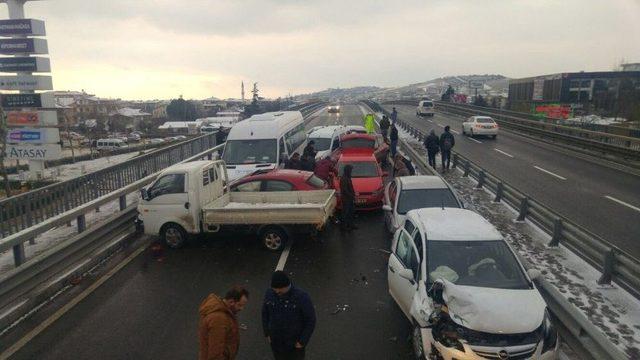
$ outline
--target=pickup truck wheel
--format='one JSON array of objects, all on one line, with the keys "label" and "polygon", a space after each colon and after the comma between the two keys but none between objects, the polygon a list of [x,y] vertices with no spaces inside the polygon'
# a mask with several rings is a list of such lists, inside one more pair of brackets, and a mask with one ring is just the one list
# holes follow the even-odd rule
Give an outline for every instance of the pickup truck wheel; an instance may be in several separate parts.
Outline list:
[{"label": "pickup truck wheel", "polygon": [[173,249],[177,249],[183,247],[187,239],[187,233],[180,225],[172,223],[164,225],[161,231],[161,236],[163,240],[167,246]]},{"label": "pickup truck wheel", "polygon": [[421,333],[421,329],[419,325],[415,325],[414,328],[412,335],[412,342],[414,353],[415,359],[423,360],[426,359],[424,350],[423,345],[422,337]]},{"label": "pickup truck wheel", "polygon": [[282,249],[286,243],[287,237],[286,233],[281,229],[274,227],[270,227],[261,231],[259,236],[265,247],[270,250],[274,251],[278,251]]}]

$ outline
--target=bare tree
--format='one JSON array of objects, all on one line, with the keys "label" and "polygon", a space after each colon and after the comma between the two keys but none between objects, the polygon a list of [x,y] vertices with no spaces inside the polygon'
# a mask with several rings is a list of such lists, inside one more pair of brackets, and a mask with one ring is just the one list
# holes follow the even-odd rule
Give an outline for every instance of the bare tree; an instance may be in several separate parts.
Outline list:
[{"label": "bare tree", "polygon": [[68,115],[64,113],[65,129],[69,143],[69,144],[71,151],[72,159],[72,163],[76,163],[75,156],[73,142],[73,140],[71,136],[70,135],[69,122]]}]

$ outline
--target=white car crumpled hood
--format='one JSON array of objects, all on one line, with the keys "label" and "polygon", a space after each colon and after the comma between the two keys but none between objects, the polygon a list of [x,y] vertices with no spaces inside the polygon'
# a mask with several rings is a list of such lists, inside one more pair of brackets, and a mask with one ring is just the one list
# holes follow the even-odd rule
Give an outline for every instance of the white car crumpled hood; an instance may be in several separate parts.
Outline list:
[{"label": "white car crumpled hood", "polygon": [[509,334],[530,332],[538,328],[543,321],[545,312],[546,304],[536,289],[515,290],[477,287],[457,285],[445,280],[438,280],[444,283],[443,298],[448,308],[450,318],[455,322],[472,330],[497,334]]}]

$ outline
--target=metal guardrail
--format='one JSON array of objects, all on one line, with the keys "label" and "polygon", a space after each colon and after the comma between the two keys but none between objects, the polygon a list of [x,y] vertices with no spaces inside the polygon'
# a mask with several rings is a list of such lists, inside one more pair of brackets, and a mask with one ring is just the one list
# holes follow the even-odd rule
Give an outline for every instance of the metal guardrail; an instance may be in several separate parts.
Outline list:
[{"label": "metal guardrail", "polygon": [[[640,138],[631,137],[584,129],[555,123],[550,119],[532,119],[530,114],[520,113],[506,110],[490,108],[464,104],[436,101],[436,107],[456,115],[466,117],[476,115],[484,115],[493,117],[502,127],[530,134],[590,150],[621,157],[627,159],[640,160]],[[403,100],[390,102],[391,103],[417,106],[417,100]]]},{"label": "metal guardrail", "polygon": [[[605,241],[569,222],[534,200],[477,166],[467,159],[454,152],[454,167],[461,166],[464,171],[464,176],[472,176],[477,179],[476,188],[486,187],[496,195],[494,201],[498,202],[503,200],[513,207],[520,210],[517,220],[522,221],[529,219],[553,237],[548,246],[558,246],[559,242],[603,272],[600,283],[614,281],[637,297],[640,295],[639,262],[624,252],[616,253],[618,249]],[[560,335],[581,359],[628,359],[615,345],[551,284],[540,276],[535,281],[552,314],[558,321]],[[401,149],[406,152],[423,173],[438,175],[426,162],[424,157],[404,141],[400,141]],[[423,133],[398,119],[398,125],[420,141],[425,138]],[[387,111],[372,101],[364,101],[373,110],[389,115]],[[598,249],[603,250],[605,255],[596,256]]]}]

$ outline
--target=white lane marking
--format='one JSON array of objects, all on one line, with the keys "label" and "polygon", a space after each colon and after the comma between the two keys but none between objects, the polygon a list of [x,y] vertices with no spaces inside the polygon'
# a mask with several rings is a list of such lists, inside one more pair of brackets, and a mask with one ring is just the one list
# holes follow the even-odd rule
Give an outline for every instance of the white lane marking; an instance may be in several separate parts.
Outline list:
[{"label": "white lane marking", "polygon": [[498,152],[511,158],[514,158],[514,156],[499,149],[495,148],[493,149]]},{"label": "white lane marking", "polygon": [[437,123],[438,126],[442,128],[443,128],[445,127],[446,126],[439,123]]},{"label": "white lane marking", "polygon": [[277,266],[276,265],[275,271],[281,271],[283,270],[290,252],[291,250],[292,242],[294,241],[289,241],[282,252],[279,260]]},{"label": "white lane marking", "polygon": [[454,133],[459,135],[460,133],[458,131],[451,129],[449,130]]},{"label": "white lane marking", "polygon": [[88,296],[99,287],[117,273],[139,255],[148,248],[146,246],[141,246],[131,254],[123,261],[117,265],[106,274],[79,294],[79,295],[66,304],[44,321],[15,343],[4,352],[0,354],[0,359],[6,359],[10,357],[18,351],[34,338],[41,333],[56,321]]},{"label": "white lane marking", "polygon": [[482,142],[471,137],[468,137],[466,138],[477,143],[480,143],[481,145]]},{"label": "white lane marking", "polygon": [[429,122],[434,123],[434,121],[429,119],[426,120]]},{"label": "white lane marking", "polygon": [[562,180],[568,180],[564,177],[547,170],[540,167],[534,165],[534,169],[535,168],[541,171],[553,176]]},{"label": "white lane marking", "polygon": [[608,196],[603,196],[606,198],[615,202],[639,212],[640,212],[640,208],[632,205],[623,201],[607,195]]}]

